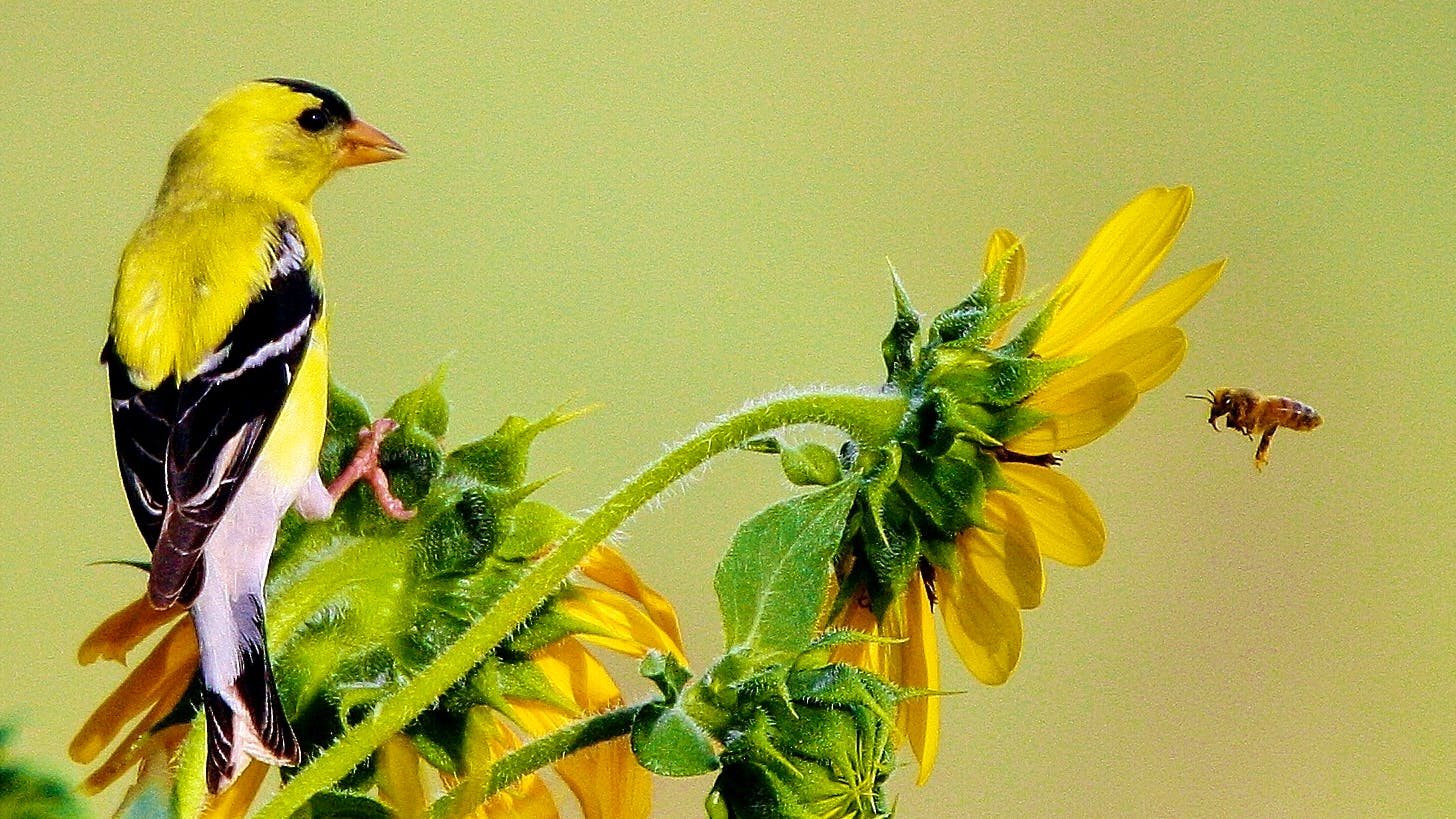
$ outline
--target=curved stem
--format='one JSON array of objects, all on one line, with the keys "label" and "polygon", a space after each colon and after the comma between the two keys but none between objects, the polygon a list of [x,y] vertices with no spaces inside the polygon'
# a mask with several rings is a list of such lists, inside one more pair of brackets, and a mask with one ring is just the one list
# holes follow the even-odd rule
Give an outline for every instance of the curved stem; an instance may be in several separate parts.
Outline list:
[{"label": "curved stem", "polygon": [[560,586],[580,560],[642,506],[709,459],[774,429],[805,424],[839,427],[863,446],[873,446],[889,440],[900,424],[906,405],[901,395],[827,391],[796,394],[754,405],[724,418],[674,448],[627,483],[566,536],[555,549],[542,559],[479,620],[406,686],[381,701],[375,710],[300,771],[257,815],[259,819],[285,819],[311,797],[344,777],[390,736],[398,732],[468,672]]}]

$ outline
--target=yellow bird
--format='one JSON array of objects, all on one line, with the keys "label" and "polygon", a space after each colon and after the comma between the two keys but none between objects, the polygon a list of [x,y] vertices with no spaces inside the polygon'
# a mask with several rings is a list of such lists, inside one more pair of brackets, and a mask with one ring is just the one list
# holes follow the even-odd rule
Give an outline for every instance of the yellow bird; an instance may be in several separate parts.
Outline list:
[{"label": "yellow bird", "polygon": [[[152,553],[148,592],[155,607],[189,606],[200,645],[207,737],[207,786],[214,793],[232,781],[248,757],[279,765],[299,763],[300,747],[283,711],[268,659],[264,631],[264,581],[279,522],[291,505],[311,519],[329,516],[339,495],[361,476],[379,477],[376,449],[393,422],[382,421],[360,434],[362,445],[347,473],[325,488],[317,472],[327,404],[327,323],[320,273],[323,252],[310,198],[337,169],[404,157],[400,144],[354,116],[339,94],[311,82],[271,78],[245,84],[221,97],[174,148],[154,208],[123,251],[103,359],[108,368],[118,463],[134,518]],[[384,486],[381,502],[395,515],[408,515]]]}]

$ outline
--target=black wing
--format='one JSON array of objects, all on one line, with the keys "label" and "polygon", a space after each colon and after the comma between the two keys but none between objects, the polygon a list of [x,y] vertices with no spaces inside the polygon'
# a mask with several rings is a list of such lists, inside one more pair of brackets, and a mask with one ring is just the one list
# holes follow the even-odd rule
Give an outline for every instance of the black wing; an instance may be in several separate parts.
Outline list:
[{"label": "black wing", "polygon": [[149,392],[136,388],[110,341],[102,357],[109,364],[118,459],[135,519],[153,552],[149,591],[154,605],[190,604],[201,585],[201,549],[250,469],[289,392],[322,309],[322,298],[311,282],[305,250],[293,220],[279,220],[272,252],[269,280],[216,351],[179,383],[170,379]]}]

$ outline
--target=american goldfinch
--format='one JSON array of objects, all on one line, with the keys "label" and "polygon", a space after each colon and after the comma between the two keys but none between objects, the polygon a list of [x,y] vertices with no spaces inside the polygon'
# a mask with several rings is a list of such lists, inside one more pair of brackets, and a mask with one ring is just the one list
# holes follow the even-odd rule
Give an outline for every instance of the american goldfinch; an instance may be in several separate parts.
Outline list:
[{"label": "american goldfinch", "polygon": [[[315,520],[328,515],[348,482],[377,471],[377,441],[391,429],[386,421],[360,433],[363,444],[345,479],[325,488],[317,472],[327,401],[327,322],[320,276],[322,247],[309,200],[337,169],[401,158],[405,152],[393,139],[355,117],[339,94],[312,83],[287,78],[246,83],[219,99],[174,147],[155,206],[123,251],[103,359],[108,368],[118,462],[134,518],[152,553],[148,593],[156,607],[189,606],[199,640],[207,737],[207,786],[214,794],[234,779],[248,756],[273,764],[298,764],[301,752],[275,687],[264,638],[264,582],[280,519],[292,505]],[[406,515],[383,486],[393,512]]]}]

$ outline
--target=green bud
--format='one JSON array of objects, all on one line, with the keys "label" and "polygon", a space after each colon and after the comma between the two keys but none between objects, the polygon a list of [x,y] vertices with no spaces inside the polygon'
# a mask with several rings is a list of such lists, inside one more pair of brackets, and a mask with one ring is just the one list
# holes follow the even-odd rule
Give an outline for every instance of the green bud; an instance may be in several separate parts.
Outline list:
[{"label": "green bud", "polygon": [[724,733],[723,768],[708,799],[709,810],[734,819],[757,819],[771,817],[887,817],[891,812],[882,786],[895,768],[894,710],[901,694],[872,674],[836,664],[801,667],[787,674],[778,687],[761,687],[761,696],[744,702],[732,727]]},{"label": "green bud", "polygon": [[791,483],[801,486],[828,486],[839,482],[843,477],[838,454],[833,450],[821,444],[813,442],[807,442],[797,446],[783,446],[780,451],[781,464],[786,477]]}]

